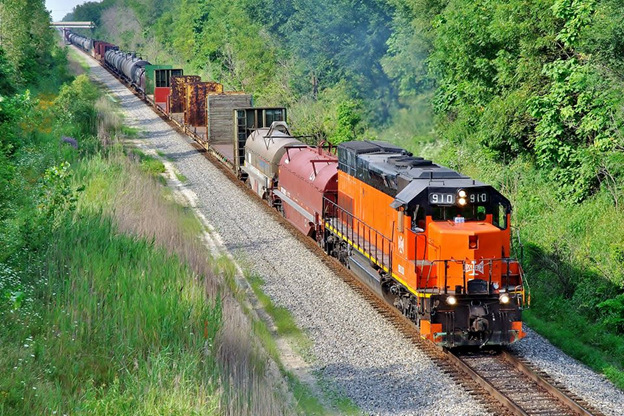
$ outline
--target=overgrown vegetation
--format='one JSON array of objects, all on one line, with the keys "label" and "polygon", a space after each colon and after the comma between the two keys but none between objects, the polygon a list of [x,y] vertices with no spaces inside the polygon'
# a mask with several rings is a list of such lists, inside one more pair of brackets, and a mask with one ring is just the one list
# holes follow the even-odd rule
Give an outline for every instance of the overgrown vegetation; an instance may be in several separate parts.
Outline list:
[{"label": "overgrown vegetation", "polygon": [[[294,409],[275,384],[266,355],[252,334],[251,323],[224,286],[218,268],[196,235],[201,228],[195,217],[163,196],[163,188],[155,178],[161,177],[163,163],[136,152],[127,152],[118,142],[119,137],[137,134],[124,126],[116,108],[85,76],[68,77],[64,52],[52,45],[53,34],[47,29],[48,14],[32,13],[33,19],[42,19],[49,45],[39,51],[51,67],[40,67],[39,77],[31,79],[12,74],[10,65],[1,65],[0,116],[0,373],[0,414],[289,414]],[[43,9],[43,2],[0,3],[2,23],[24,32],[41,22],[6,13],[18,6]],[[16,68],[36,64],[37,55],[17,54],[14,44],[2,43],[0,51],[22,57]]]},{"label": "overgrown vegetation", "polygon": [[76,8],[73,18],[99,22],[96,34],[132,50],[141,50],[153,61],[179,64],[187,70],[255,94],[257,104],[289,106],[291,123],[298,133],[339,141],[379,136],[500,188],[515,204],[515,220],[526,246],[524,264],[533,287],[533,308],[528,317],[533,326],[567,351],[606,374],[622,388],[624,353],[624,266],[624,230],[620,224],[624,186],[622,124],[624,62],[622,36],[624,13],[619,0],[474,1],[470,0],[367,0],[363,1],[237,0],[232,2],[152,0],[138,2],[107,0]]}]

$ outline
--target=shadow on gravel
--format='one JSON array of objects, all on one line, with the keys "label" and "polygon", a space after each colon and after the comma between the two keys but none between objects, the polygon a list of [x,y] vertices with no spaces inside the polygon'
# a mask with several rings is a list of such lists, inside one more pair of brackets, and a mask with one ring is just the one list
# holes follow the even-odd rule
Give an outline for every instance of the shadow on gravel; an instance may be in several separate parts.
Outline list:
[{"label": "shadow on gravel", "polygon": [[[338,387],[339,394],[349,397],[365,414],[414,415],[421,414],[460,414],[464,415],[479,414],[478,409],[471,406],[474,404],[452,394],[451,381],[447,384],[440,378],[438,369],[431,363],[423,362],[422,366],[408,373],[403,373],[404,367],[400,364],[377,367],[358,368],[353,366],[340,363],[326,366],[318,371],[324,380],[333,380]],[[445,391],[449,394],[439,394]],[[393,353],[388,351],[389,356]],[[360,358],[366,360],[365,356]]]},{"label": "shadow on gravel", "polygon": [[277,243],[281,242],[282,240],[278,238],[271,238],[273,239],[256,240],[250,241],[246,243],[231,243],[225,245],[228,251],[235,253],[240,252],[250,254],[256,251],[261,251],[268,246],[273,246]]},{"label": "shadow on gravel", "polygon": [[[146,135],[145,139],[150,140],[157,139],[163,137],[167,137],[171,136],[172,132],[170,128],[168,129],[150,130],[146,132]],[[165,149],[170,146],[166,144],[160,144],[159,142],[159,148],[163,148]],[[148,123],[136,123],[139,124],[150,124]]]},{"label": "shadow on gravel", "polygon": [[[162,151],[165,156],[169,159],[176,162],[195,156],[200,155],[196,150],[192,149],[187,151],[179,152],[167,152],[165,146],[159,145],[159,150]],[[152,133],[149,133],[149,137],[145,139],[149,140],[153,138],[158,136]]]}]

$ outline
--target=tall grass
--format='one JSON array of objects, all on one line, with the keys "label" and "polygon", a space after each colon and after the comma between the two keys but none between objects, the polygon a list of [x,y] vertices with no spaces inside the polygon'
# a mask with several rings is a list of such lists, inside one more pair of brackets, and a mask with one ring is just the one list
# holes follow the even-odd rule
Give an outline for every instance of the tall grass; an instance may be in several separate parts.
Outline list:
[{"label": "tall grass", "polygon": [[252,334],[252,323],[228,290],[224,290],[223,278],[214,272],[218,268],[200,239],[198,234],[203,228],[197,219],[185,208],[165,200],[162,188],[157,181],[147,180],[139,165],[118,151],[107,158],[95,158],[79,170],[77,176],[88,179],[80,207],[82,211],[87,212],[100,210],[103,215],[112,217],[118,231],[133,235],[165,250],[166,254],[182,261],[201,285],[207,299],[218,299],[221,310],[220,331],[210,347],[210,352],[216,360],[219,371],[219,378],[215,384],[219,389],[219,412],[226,414],[285,414],[289,408],[275,392],[276,384],[279,374],[271,374],[266,364],[267,358]]},{"label": "tall grass", "polygon": [[290,407],[276,391],[280,376],[270,371],[265,354],[253,337],[252,324],[233,297],[223,290],[222,278],[213,271],[215,266],[197,235],[200,225],[185,209],[165,200],[160,184],[146,177],[138,166],[120,152],[107,157],[97,156],[78,167],[75,180],[85,186],[75,214],[65,220],[54,235],[54,242],[45,255],[45,279],[31,283],[35,289],[33,310],[4,311],[9,320],[0,331],[5,342],[0,347],[0,370],[13,376],[0,379],[0,412],[21,414],[68,413],[78,411],[97,414],[195,414],[271,415],[289,413]]},{"label": "tall grass", "polygon": [[[164,196],[164,189],[154,177],[160,169],[142,169],[142,160],[125,151],[116,139],[125,132],[110,100],[100,99],[97,104],[99,145],[84,146],[68,155],[72,163],[73,183],[58,190],[69,198],[79,189],[74,211],[65,211],[55,216],[54,224],[34,221],[26,236],[50,236],[46,243],[26,246],[18,259],[19,270],[0,264],[0,390],[0,414],[197,414],[276,415],[293,413],[281,386],[281,377],[253,335],[252,323],[223,283],[222,270],[200,240],[201,225],[191,213]],[[24,209],[24,215],[37,216],[35,204]]]}]

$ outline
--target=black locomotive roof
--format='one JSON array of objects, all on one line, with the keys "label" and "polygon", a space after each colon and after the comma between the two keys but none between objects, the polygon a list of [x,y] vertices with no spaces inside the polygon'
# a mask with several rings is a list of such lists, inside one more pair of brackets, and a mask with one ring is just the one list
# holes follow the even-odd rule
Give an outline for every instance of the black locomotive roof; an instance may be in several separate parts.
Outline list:
[{"label": "black locomotive roof", "polygon": [[477,181],[446,167],[438,165],[421,157],[415,157],[409,152],[395,145],[383,142],[373,141],[354,141],[342,143],[338,146],[339,169],[344,171],[395,198],[392,207],[396,208],[422,202],[423,197],[427,197],[423,190],[432,189],[437,191],[473,188],[486,188],[495,200],[508,201],[493,188],[487,184]]},{"label": "black locomotive roof", "polygon": [[352,141],[348,142],[340,143],[339,148],[347,149],[356,154],[363,154],[379,152],[389,152],[400,153],[405,154],[411,156],[412,154],[398,146],[394,145],[390,143],[379,141]]}]

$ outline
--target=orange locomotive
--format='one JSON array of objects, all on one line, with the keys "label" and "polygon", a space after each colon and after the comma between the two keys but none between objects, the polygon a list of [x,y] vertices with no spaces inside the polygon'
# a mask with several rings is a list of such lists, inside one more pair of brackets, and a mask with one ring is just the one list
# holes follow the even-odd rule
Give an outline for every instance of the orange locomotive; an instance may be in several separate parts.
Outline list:
[{"label": "orange locomotive", "polygon": [[524,337],[521,320],[521,309],[525,301],[522,270],[518,261],[510,257],[510,220],[511,206],[508,200],[492,187],[430,162],[388,143],[363,141],[344,143],[338,146],[338,190],[337,203],[326,198],[320,240],[327,252],[338,258],[372,287],[419,325],[421,334],[435,343],[447,347],[510,344]]}]

